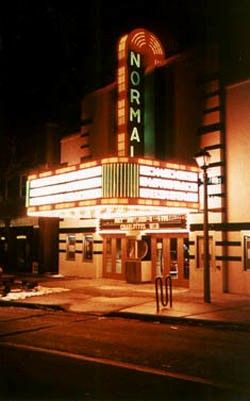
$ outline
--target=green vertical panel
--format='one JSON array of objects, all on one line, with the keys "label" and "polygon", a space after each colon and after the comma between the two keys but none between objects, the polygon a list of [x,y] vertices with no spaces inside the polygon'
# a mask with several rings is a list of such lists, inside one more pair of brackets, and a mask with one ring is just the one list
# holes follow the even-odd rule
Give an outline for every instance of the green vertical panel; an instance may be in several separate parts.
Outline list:
[{"label": "green vertical panel", "polygon": [[108,197],[108,167],[109,166],[105,165],[105,197]]},{"label": "green vertical panel", "polygon": [[106,197],[105,192],[105,178],[106,176],[105,171],[105,167],[103,164],[102,169],[102,197]]},{"label": "green vertical panel", "polygon": [[112,199],[115,196],[116,192],[116,175],[115,164],[112,164],[113,177],[112,186],[113,190],[112,191]]},{"label": "green vertical panel", "polygon": [[128,197],[132,196],[130,194],[131,180],[131,168],[130,168],[131,166],[129,162],[128,167]]},{"label": "green vertical panel", "polygon": [[130,190],[129,195],[131,198],[132,194],[133,180],[133,173],[132,164],[130,164]]},{"label": "green vertical panel", "polygon": [[117,174],[117,197],[120,197],[120,164],[118,163],[116,164]]},{"label": "green vertical panel", "polygon": [[119,193],[120,197],[123,197],[123,165],[121,162],[119,165],[119,178],[120,182],[119,189]]},{"label": "green vertical panel", "polygon": [[114,164],[115,176],[115,191],[114,196],[117,197],[118,195],[119,184],[118,175],[119,174],[118,167],[117,163]]},{"label": "green vertical panel", "polygon": [[138,196],[137,195],[137,185],[138,181],[137,172],[137,165],[136,163],[134,168],[135,174],[135,178],[134,193],[134,197]]},{"label": "green vertical panel", "polygon": [[132,168],[133,166],[133,178],[132,193],[133,198],[135,195],[135,184],[136,180],[135,171],[135,164],[133,164]]},{"label": "green vertical panel", "polygon": [[110,190],[110,197],[113,197],[114,189],[114,171],[112,163],[110,166],[110,184],[109,182]]},{"label": "green vertical panel", "polygon": [[137,195],[137,164],[134,164],[134,197],[138,196]]},{"label": "green vertical panel", "polygon": [[140,167],[141,166],[137,165],[137,195],[138,199],[140,195]]},{"label": "green vertical panel", "polygon": [[126,188],[127,184],[127,164],[124,164],[124,196],[127,197],[127,192]]},{"label": "green vertical panel", "polygon": [[116,163],[116,197],[120,196],[119,195],[119,165],[120,164]]},{"label": "green vertical panel", "polygon": [[107,185],[108,193],[108,197],[111,197],[111,189],[112,173],[111,166],[109,163],[108,168],[108,172],[109,170],[108,177],[108,181]]},{"label": "green vertical panel", "polygon": [[107,165],[107,197],[110,197],[110,165]]},{"label": "green vertical panel", "polygon": [[137,163],[136,170],[136,197],[139,197],[139,166]]},{"label": "green vertical panel", "polygon": [[131,175],[132,179],[131,186],[131,197],[135,196],[134,195],[134,164],[131,164],[131,169],[132,173]]},{"label": "green vertical panel", "polygon": [[112,179],[113,177],[112,181],[111,186],[112,184],[112,197],[114,197],[116,192],[116,177],[115,164],[112,164]]},{"label": "green vertical panel", "polygon": [[108,169],[106,164],[105,167],[105,175],[104,179],[105,191],[105,197],[108,197],[108,192],[107,190],[108,186],[107,182],[108,184]]},{"label": "green vertical panel", "polygon": [[123,190],[122,190],[124,198],[125,197],[126,197],[125,187],[126,175],[126,164],[123,164],[122,175],[122,183],[123,181],[122,186]]},{"label": "green vertical panel", "polygon": [[129,164],[126,164],[126,197],[130,196],[129,195]]},{"label": "green vertical panel", "polygon": [[126,164],[126,196],[129,197],[129,164]]},{"label": "green vertical panel", "polygon": [[116,164],[113,164],[113,179],[114,177],[113,186],[113,197],[116,197],[117,189],[117,173]]},{"label": "green vertical panel", "polygon": [[112,170],[112,174],[111,185],[112,190],[111,197],[114,197],[115,191],[115,166],[113,163],[111,166]]},{"label": "green vertical panel", "polygon": [[30,189],[30,182],[28,179],[26,182],[26,195],[25,204],[27,208],[29,205]]},{"label": "green vertical panel", "polygon": [[116,197],[120,196],[119,195],[119,167],[117,163],[115,164],[116,172]]},{"label": "green vertical panel", "polygon": [[102,167],[103,171],[102,183],[103,189],[103,197],[139,197],[139,166],[134,163],[122,163],[116,164],[105,165]]},{"label": "green vertical panel", "polygon": [[132,185],[131,187],[132,191],[131,196],[134,197],[134,191],[135,179],[135,175],[134,164],[132,164]]},{"label": "green vertical panel", "polygon": [[155,128],[155,104],[156,98],[155,100],[154,79],[154,72],[151,72],[145,75],[145,79],[144,112],[144,156],[155,157],[155,139],[156,135]]}]

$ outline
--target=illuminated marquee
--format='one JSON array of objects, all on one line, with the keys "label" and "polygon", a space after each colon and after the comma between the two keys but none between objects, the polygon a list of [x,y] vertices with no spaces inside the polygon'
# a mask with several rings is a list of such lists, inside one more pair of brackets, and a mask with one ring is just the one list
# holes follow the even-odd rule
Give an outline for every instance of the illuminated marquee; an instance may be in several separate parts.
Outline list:
[{"label": "illuminated marquee", "polygon": [[197,173],[189,171],[178,170],[174,169],[140,165],[139,172],[140,176],[139,177],[139,196],[143,198],[158,199],[170,200],[175,201],[198,202],[198,192]]},{"label": "illuminated marquee", "polygon": [[69,167],[70,171],[64,168],[53,171],[39,173],[29,178],[27,182],[27,197],[26,204],[29,215],[52,216],[64,216],[77,214],[89,218],[93,216],[107,218],[107,216],[138,216],[167,214],[170,208],[180,211],[198,208],[198,173],[192,169],[167,163],[133,158],[119,158],[115,157]]},{"label": "illuminated marquee", "polygon": [[29,183],[29,198],[28,205],[31,206],[54,204],[62,202],[77,201],[87,199],[100,198],[102,194],[101,188],[102,182],[102,172],[101,165],[72,172],[60,174],[32,180]]}]

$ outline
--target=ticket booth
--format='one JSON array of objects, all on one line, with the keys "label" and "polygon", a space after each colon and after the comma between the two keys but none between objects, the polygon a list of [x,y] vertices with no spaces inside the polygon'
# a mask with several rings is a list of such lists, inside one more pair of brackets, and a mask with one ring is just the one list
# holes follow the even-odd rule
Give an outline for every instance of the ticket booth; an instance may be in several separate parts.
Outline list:
[{"label": "ticket booth", "polygon": [[150,249],[150,238],[148,237],[139,238],[133,237],[128,237],[124,235],[105,235],[103,243],[103,276],[107,278],[113,278],[126,280],[127,282],[132,283],[150,282],[152,278],[151,270]]}]

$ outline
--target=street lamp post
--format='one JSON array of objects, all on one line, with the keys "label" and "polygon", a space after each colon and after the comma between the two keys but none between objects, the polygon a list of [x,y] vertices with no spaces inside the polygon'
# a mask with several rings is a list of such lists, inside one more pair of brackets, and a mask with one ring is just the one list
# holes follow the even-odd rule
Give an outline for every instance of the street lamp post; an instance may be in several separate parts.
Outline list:
[{"label": "street lamp post", "polygon": [[203,200],[203,229],[204,251],[204,273],[203,277],[204,281],[204,302],[209,303],[211,302],[210,285],[210,271],[209,248],[209,241],[208,218],[208,193],[207,188],[208,180],[207,169],[209,165],[209,161],[211,156],[205,149],[201,149],[198,153],[195,154],[195,159],[198,165],[203,172],[203,193],[204,197]]}]

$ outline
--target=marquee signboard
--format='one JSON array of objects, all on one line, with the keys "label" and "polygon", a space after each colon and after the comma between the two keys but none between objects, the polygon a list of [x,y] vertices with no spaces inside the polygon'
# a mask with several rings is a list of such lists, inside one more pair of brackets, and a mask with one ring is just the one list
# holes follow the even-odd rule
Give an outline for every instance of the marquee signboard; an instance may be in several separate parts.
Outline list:
[{"label": "marquee signboard", "polygon": [[41,178],[31,180],[29,184],[29,206],[54,204],[58,204],[62,202],[77,201],[87,199],[100,198],[102,194],[102,171],[101,166],[89,167],[91,168],[81,169],[73,172],[63,173]]},{"label": "marquee signboard", "polygon": [[150,166],[140,165],[139,172],[139,183],[140,187],[139,196],[143,198],[160,199],[172,200],[176,201],[197,202],[197,195],[198,187],[196,181],[197,177],[195,173],[169,168],[162,168]]},{"label": "marquee signboard", "polygon": [[152,214],[157,215],[169,213],[169,210],[198,210],[198,174],[197,169],[193,167],[160,162],[146,159],[124,158],[110,158],[101,160],[40,173],[29,177],[27,183],[27,195],[26,204],[29,215],[54,216],[65,216],[67,211],[72,214],[79,212],[84,218],[92,210],[91,216],[100,217],[109,214],[119,216],[126,214],[131,216]]},{"label": "marquee signboard", "polygon": [[166,229],[166,228],[170,229],[179,228],[186,229],[187,227],[186,215],[166,215],[162,216],[151,216],[131,217],[126,219],[122,218],[108,219],[103,219],[100,224],[100,230],[113,230],[118,229],[122,231],[130,231],[151,230]]}]

